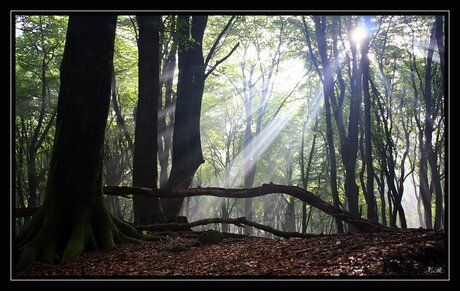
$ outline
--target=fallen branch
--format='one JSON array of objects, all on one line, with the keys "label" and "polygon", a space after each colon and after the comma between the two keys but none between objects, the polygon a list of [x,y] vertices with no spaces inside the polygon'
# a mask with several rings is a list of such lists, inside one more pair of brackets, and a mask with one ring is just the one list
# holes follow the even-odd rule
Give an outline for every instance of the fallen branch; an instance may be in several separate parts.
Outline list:
[{"label": "fallen branch", "polygon": [[253,188],[245,189],[206,188],[174,189],[170,190],[166,189],[153,189],[141,187],[114,187],[110,186],[104,187],[104,193],[108,195],[124,195],[128,194],[139,195],[162,198],[182,198],[196,196],[202,196],[206,195],[218,197],[243,198],[249,198],[261,196],[274,193],[283,193],[299,199],[304,202],[330,215],[354,226],[362,232],[380,232],[384,230],[390,230],[390,228],[372,221],[354,216],[339,208],[323,200],[314,194],[299,187],[273,184],[263,184],[262,186]]},{"label": "fallen branch", "polygon": [[234,219],[230,218],[215,218],[200,220],[189,223],[172,223],[162,224],[142,225],[134,226],[139,230],[162,231],[181,231],[190,230],[191,227],[210,224],[217,223],[233,224],[237,226],[242,227],[245,225],[254,227],[265,231],[273,234],[280,237],[287,238],[295,237],[304,238],[311,237],[317,235],[309,234],[305,234],[294,232],[284,232],[255,222],[249,221],[244,217]]},{"label": "fallen branch", "polygon": [[19,208],[15,209],[15,216],[16,218],[32,216],[36,214],[36,212],[40,209],[37,207],[31,207],[27,208]]}]

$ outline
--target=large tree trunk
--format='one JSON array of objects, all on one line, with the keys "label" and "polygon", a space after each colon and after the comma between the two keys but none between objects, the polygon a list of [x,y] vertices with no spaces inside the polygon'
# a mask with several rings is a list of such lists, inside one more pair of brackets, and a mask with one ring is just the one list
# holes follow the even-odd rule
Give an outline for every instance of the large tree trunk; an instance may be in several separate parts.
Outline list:
[{"label": "large tree trunk", "polygon": [[64,261],[79,254],[86,249],[108,249],[127,238],[125,234],[138,235],[134,229],[112,217],[104,205],[102,193],[102,155],[106,123],[110,102],[110,86],[116,22],[116,16],[83,16],[71,15],[69,21],[64,54],[61,66],[61,84],[58,102],[58,112],[52,157],[48,174],[47,189],[44,203],[27,228],[17,238],[16,242],[20,252],[17,269],[23,269],[35,261],[53,263],[57,255]]},{"label": "large tree trunk", "polygon": [[[157,188],[157,152],[158,146],[157,142],[158,122],[158,106],[160,93],[159,82],[159,32],[160,16],[152,16],[142,15],[137,17],[137,21],[139,26],[139,94],[136,117],[135,140],[133,159],[133,186],[140,186],[153,188]],[[135,197],[133,201],[134,217],[135,223],[144,224],[162,221],[159,199],[148,197]]]},{"label": "large tree trunk", "polygon": [[[180,15],[177,20],[180,22],[178,30],[184,38],[180,43],[179,56],[179,71],[173,141],[172,164],[170,176],[167,184],[167,188],[188,188],[197,169],[204,162],[201,149],[200,124],[201,103],[204,88],[205,72],[202,44],[207,21],[207,16],[193,16],[190,27],[190,16]],[[162,208],[167,222],[174,219],[179,213],[184,198],[162,200]],[[191,44],[191,48],[187,47]]]}]

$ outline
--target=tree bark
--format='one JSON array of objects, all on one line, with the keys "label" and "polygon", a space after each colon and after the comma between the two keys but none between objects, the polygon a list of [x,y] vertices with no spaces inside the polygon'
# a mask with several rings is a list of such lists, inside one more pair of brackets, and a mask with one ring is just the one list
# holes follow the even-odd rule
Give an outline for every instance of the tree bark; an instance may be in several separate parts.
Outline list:
[{"label": "tree bark", "polygon": [[[167,185],[168,188],[188,188],[197,169],[204,161],[201,148],[200,127],[200,118],[202,97],[204,88],[204,81],[205,71],[203,54],[202,49],[203,36],[207,21],[207,16],[193,16],[190,24],[190,16],[182,15],[178,17],[180,24],[178,30],[184,38],[179,45],[179,70],[173,140],[172,165],[170,176]],[[162,207],[166,222],[174,219],[179,213],[184,198],[177,199],[169,199],[162,202]],[[192,40],[191,48],[186,48]]]},{"label": "tree bark", "polygon": [[[441,184],[441,176],[438,167],[438,161],[437,157],[439,153],[432,149],[429,158],[430,169],[432,174],[432,179],[435,191],[435,229],[440,229],[444,228],[444,221],[445,213],[444,215],[443,194],[443,188]],[[436,39],[440,60],[442,81],[442,85],[440,89],[443,93],[445,89],[445,52],[443,37],[443,16],[436,16],[434,34],[434,36]]]},{"label": "tree bark", "polygon": [[[158,146],[157,142],[158,122],[158,106],[160,93],[159,82],[159,72],[160,68],[159,59],[159,32],[160,16],[137,15],[137,20],[139,28],[139,39],[138,43],[139,51],[139,96],[136,116],[135,139],[133,158],[133,186],[141,186],[145,187],[156,188],[158,175],[157,170],[157,158]],[[158,222],[163,220],[160,208],[160,203],[158,198],[146,197],[134,197],[133,201],[134,217],[135,224],[144,224]]]},{"label": "tree bark", "polygon": [[345,192],[348,202],[349,212],[354,215],[359,216],[358,197],[359,199],[359,188],[356,182],[356,163],[358,148],[358,134],[359,132],[358,127],[362,97],[362,74],[358,64],[358,58],[356,45],[353,41],[349,43],[352,54],[352,72],[350,81],[351,83],[350,110],[348,124],[348,136],[344,144],[343,155],[345,170]]},{"label": "tree bark", "polygon": [[176,67],[177,42],[174,36],[176,32],[176,19],[174,15],[171,15],[171,42],[172,42],[170,50],[163,60],[163,68],[160,77],[160,82],[164,88],[164,106],[159,114],[158,123],[159,123],[158,132],[159,137],[158,154],[160,166],[160,171],[159,180],[160,188],[166,188],[168,177],[169,156],[171,152],[172,136],[175,106],[175,99],[173,89],[174,74]]},{"label": "tree bark", "polygon": [[[362,52],[362,59],[361,63],[362,69],[362,88],[364,96],[364,122],[365,144],[365,154],[366,176],[365,196],[367,204],[367,218],[374,221],[378,221],[376,206],[374,195],[374,171],[372,155],[372,143],[371,124],[372,126],[371,117],[371,99],[369,85],[368,81],[370,77],[369,72],[369,61],[368,57],[369,45],[369,37],[367,37],[363,43]],[[365,25],[370,28],[370,17],[366,16],[365,19]]]},{"label": "tree bark", "polygon": [[375,232],[390,229],[384,226],[366,219],[360,218],[352,215],[324,201],[313,193],[298,187],[273,184],[263,184],[262,186],[248,189],[203,188],[177,189],[170,190],[166,189],[154,189],[139,187],[104,187],[104,193],[108,195],[127,195],[125,194],[142,195],[163,198],[181,198],[206,195],[218,197],[227,197],[243,199],[257,197],[273,193],[283,193],[299,199],[316,208],[321,210],[327,214],[353,225],[362,232]]},{"label": "tree bark", "polygon": [[[340,202],[337,185],[337,178],[336,157],[333,134],[331,112],[331,100],[335,99],[334,92],[334,84],[331,65],[327,56],[326,29],[325,17],[321,19],[320,17],[315,17],[316,39],[323,69],[322,75],[323,93],[325,107],[326,123],[326,133],[330,163],[330,173],[331,189],[334,206],[339,208]],[[336,219],[337,229],[338,233],[344,233],[342,221]],[[312,54],[311,47],[310,48],[311,55]]]},{"label": "tree bark", "polygon": [[432,135],[434,130],[433,119],[432,76],[432,65],[434,50],[436,43],[436,37],[435,37],[437,25],[437,20],[433,25],[426,63],[425,70],[425,86],[424,90],[425,112],[425,127],[424,132],[425,136],[424,153],[430,167],[431,179],[435,194],[435,218],[434,229],[442,229],[442,222],[444,214],[443,207],[443,194],[437,162],[436,154],[433,149],[432,140]]},{"label": "tree bark", "polygon": [[61,68],[61,77],[56,128],[53,150],[48,176],[46,196],[42,206],[27,228],[16,239],[19,255],[17,270],[23,269],[35,261],[53,263],[58,255],[64,261],[79,254],[86,249],[110,249],[117,243],[130,238],[127,236],[139,236],[134,229],[112,217],[104,205],[102,193],[102,155],[104,140],[104,135],[110,102],[110,87],[116,23],[116,16],[90,16],[70,15],[64,53]]}]

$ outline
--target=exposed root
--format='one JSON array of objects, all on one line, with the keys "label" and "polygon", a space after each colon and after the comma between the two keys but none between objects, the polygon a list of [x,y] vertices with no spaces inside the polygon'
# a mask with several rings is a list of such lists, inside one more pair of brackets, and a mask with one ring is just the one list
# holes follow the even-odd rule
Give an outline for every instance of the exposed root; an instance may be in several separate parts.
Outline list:
[{"label": "exposed root", "polygon": [[19,251],[19,255],[16,267],[16,271],[22,270],[28,267],[35,262],[53,263],[65,261],[80,254],[86,250],[111,249],[117,244],[125,242],[135,242],[144,237],[129,225],[115,218],[102,206],[95,209],[91,212],[85,211],[78,216],[78,218],[68,223],[62,222],[62,216],[58,216],[55,211],[42,209],[38,215],[34,217],[27,229],[17,237],[16,245]]}]

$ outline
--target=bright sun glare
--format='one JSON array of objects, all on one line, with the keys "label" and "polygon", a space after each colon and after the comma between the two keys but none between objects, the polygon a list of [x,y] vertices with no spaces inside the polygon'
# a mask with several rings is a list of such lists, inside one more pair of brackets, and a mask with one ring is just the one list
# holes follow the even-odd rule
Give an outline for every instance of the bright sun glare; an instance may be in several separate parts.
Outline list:
[{"label": "bright sun glare", "polygon": [[366,28],[362,26],[358,26],[360,27],[355,28],[352,33],[351,35],[352,41],[359,44],[360,43],[367,37],[368,33]]}]

